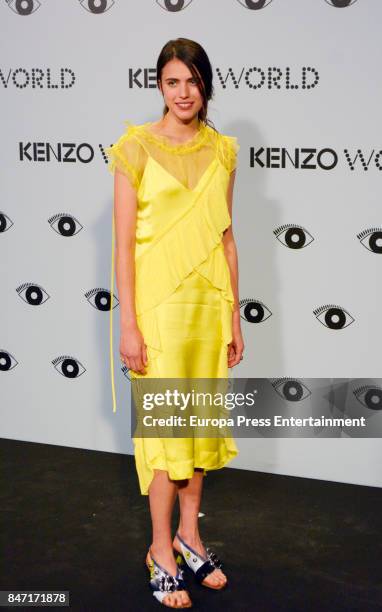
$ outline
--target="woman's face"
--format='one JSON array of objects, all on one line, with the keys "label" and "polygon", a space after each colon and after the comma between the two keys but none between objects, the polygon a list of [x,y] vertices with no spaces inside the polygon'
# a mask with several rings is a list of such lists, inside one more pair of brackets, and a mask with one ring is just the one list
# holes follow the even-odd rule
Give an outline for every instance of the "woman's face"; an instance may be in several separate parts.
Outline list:
[{"label": "woman's face", "polygon": [[162,71],[161,82],[161,90],[163,94],[165,102],[170,112],[182,121],[187,122],[193,119],[203,105],[203,100],[196,81],[189,69],[181,60],[175,58],[166,63]]}]

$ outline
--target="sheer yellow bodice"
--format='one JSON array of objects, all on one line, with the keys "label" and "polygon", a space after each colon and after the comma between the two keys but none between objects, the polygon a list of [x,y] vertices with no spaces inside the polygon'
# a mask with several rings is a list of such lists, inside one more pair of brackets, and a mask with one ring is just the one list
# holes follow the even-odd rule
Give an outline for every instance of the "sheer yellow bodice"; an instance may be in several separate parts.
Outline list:
[{"label": "sheer yellow bodice", "polygon": [[[227,202],[227,193],[230,174],[235,168],[239,147],[236,137],[221,134],[201,122],[197,132],[192,139],[177,145],[164,136],[156,134],[151,130],[152,122],[136,125],[126,120],[127,128],[115,144],[105,150],[109,159],[108,169],[113,173],[117,169],[127,176],[137,195],[137,211],[135,259],[136,273],[135,296],[137,321],[146,343],[149,362],[155,359],[163,350],[156,308],[171,296],[192,271],[196,271],[218,289],[222,298],[222,340],[227,345],[232,339],[232,311],[234,302],[229,270],[222,243],[222,234],[231,223]],[[114,271],[114,253],[115,231],[113,214],[112,231],[112,254],[110,322],[110,358],[112,379],[113,411],[116,411],[112,334]],[[130,370],[131,376],[138,377],[141,375]]]}]

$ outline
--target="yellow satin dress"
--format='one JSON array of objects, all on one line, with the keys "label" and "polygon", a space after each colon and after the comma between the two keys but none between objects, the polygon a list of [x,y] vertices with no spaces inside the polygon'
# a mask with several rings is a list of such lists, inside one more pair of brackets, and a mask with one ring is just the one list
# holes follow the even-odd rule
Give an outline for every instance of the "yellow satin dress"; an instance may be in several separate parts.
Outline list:
[{"label": "yellow satin dress", "polygon": [[[232,314],[234,301],[229,270],[222,242],[222,233],[231,223],[227,202],[227,191],[230,175],[236,166],[238,146],[237,138],[221,134],[202,122],[193,138],[177,146],[164,136],[153,133],[150,122],[138,125],[126,120],[126,130],[114,145],[105,149],[109,161],[108,168],[113,173],[117,168],[128,177],[137,194],[137,211],[135,265],[135,298],[137,321],[147,347],[148,362],[145,375],[129,370],[130,377],[175,378],[228,378],[227,345],[232,341]],[[171,479],[180,480],[191,478],[195,467],[203,468],[204,472],[221,468],[239,453],[234,440],[231,436],[216,438],[133,438],[135,460],[141,494],[146,495],[155,469],[167,470]],[[116,411],[112,338],[112,320],[113,306],[111,302],[110,317],[110,350],[113,398],[113,410]],[[115,227],[113,215],[111,295],[113,299]]]}]

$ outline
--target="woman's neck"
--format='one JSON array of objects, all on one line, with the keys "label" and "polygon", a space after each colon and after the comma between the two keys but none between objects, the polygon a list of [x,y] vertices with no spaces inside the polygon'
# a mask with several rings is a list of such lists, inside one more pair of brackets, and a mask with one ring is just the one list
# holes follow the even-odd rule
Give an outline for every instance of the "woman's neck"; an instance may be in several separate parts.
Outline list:
[{"label": "woman's neck", "polygon": [[180,142],[186,141],[193,137],[199,130],[200,126],[198,115],[196,115],[186,123],[171,115],[167,114],[165,117],[152,125],[153,132]]}]

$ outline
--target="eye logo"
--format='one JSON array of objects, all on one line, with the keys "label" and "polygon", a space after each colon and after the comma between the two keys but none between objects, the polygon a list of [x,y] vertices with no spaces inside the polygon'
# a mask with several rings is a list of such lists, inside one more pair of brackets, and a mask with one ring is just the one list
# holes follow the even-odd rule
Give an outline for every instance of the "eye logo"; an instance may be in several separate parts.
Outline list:
[{"label": "eye logo", "polygon": [[[24,301],[30,305],[35,306],[39,306],[49,299],[50,296],[46,293],[42,287],[37,284],[33,283],[25,283],[16,288],[17,292]],[[20,294],[25,288],[24,297]],[[43,299],[45,295],[47,297],[44,299]]]},{"label": "eye logo", "polygon": [[[93,307],[100,311],[110,311],[111,301],[111,294],[109,290],[102,288],[97,288],[89,290],[85,294],[86,298]],[[113,309],[118,305],[118,301],[114,294],[113,295]]]},{"label": "eye logo", "polygon": [[346,8],[355,3],[358,0],[325,0],[329,5],[335,8]]},{"label": "eye logo", "polygon": [[357,235],[357,237],[365,248],[370,251],[377,254],[382,254],[382,228],[375,227],[364,230]]},{"label": "eye logo", "polygon": [[250,10],[259,10],[264,8],[269,5],[272,1],[273,0],[237,0],[241,5]]},{"label": "eye logo", "polygon": [[303,227],[299,225],[293,224],[289,224],[280,226],[273,231],[277,239],[285,246],[292,249],[300,249],[305,247],[313,241],[314,239],[308,231]]},{"label": "eye logo", "polygon": [[296,402],[304,400],[307,397],[311,395],[311,391],[303,383],[296,379],[288,377],[283,377],[285,378],[271,379],[270,381],[272,385],[280,396],[281,398],[292,402]]},{"label": "eye logo", "polygon": [[85,369],[80,362],[73,357],[64,355],[56,358],[51,361],[57,371],[63,376],[67,378],[77,378],[83,374],[86,370]]},{"label": "eye logo", "polygon": [[353,392],[357,400],[363,405],[368,408],[372,410],[382,410],[382,391],[381,387],[364,385],[354,390]]},{"label": "eye logo", "polygon": [[114,0],[98,0],[98,3],[94,0],[80,0],[80,4],[84,9],[93,14],[102,14],[111,8],[114,4]]},{"label": "eye logo", "polygon": [[23,1],[17,0],[6,0],[10,8],[17,14],[23,16],[27,16],[33,13],[40,8],[41,4],[38,0],[27,0]]},{"label": "eye logo", "polygon": [[8,231],[13,224],[13,223],[9,217],[4,213],[0,211],[0,233],[5,233],[3,232]]},{"label": "eye logo", "polygon": [[[343,329],[349,325],[354,322],[355,319],[344,309],[337,305],[326,305],[318,308],[313,311],[313,312],[316,317],[322,324],[330,329],[336,330]],[[321,315],[323,315],[321,319]]]},{"label": "eye logo", "polygon": [[240,311],[243,305],[244,306],[243,310],[244,312],[242,318],[251,323],[262,323],[272,315],[272,312],[261,301],[254,298],[247,298],[239,301]]},{"label": "eye logo", "polygon": [[169,12],[179,12],[183,10],[189,6],[193,0],[156,0],[156,2],[160,7]]},{"label": "eye logo", "polygon": [[54,215],[48,219],[48,222],[54,230],[60,235],[64,237],[71,237],[78,233],[83,227],[76,218],[68,213],[61,213]]},{"label": "eye logo", "polygon": [[4,372],[9,371],[14,368],[17,364],[18,363],[13,357],[10,353],[3,349],[0,349],[0,371]]}]

